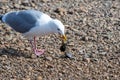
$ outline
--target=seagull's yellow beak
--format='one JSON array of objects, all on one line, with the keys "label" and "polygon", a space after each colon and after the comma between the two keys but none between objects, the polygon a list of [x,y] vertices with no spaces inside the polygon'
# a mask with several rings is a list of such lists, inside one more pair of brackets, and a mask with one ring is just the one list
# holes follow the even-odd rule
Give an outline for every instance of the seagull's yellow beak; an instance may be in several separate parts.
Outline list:
[{"label": "seagull's yellow beak", "polygon": [[67,39],[66,35],[61,35],[60,37],[64,43],[65,41],[66,43]]}]

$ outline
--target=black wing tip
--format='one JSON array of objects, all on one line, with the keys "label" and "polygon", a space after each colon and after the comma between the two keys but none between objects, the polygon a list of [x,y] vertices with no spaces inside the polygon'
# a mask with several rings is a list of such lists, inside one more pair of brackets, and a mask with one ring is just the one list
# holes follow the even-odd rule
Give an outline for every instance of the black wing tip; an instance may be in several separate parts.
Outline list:
[{"label": "black wing tip", "polygon": [[0,13],[0,20],[2,21],[3,14],[2,16]]}]

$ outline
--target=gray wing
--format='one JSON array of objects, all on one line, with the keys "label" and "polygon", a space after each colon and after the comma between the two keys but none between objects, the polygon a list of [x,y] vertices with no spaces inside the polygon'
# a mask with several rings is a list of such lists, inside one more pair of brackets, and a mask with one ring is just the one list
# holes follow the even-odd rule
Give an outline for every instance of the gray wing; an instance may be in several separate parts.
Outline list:
[{"label": "gray wing", "polygon": [[6,23],[10,26],[16,31],[22,33],[28,32],[31,28],[35,27],[35,24],[39,18],[40,18],[43,13],[35,10],[24,10],[26,11],[12,12],[11,12],[6,15],[5,22]]}]

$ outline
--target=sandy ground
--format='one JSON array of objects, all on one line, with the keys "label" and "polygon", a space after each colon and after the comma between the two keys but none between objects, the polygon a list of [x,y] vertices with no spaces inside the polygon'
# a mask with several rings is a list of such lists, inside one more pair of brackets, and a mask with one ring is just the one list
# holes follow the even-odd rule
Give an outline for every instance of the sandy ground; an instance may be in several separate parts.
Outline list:
[{"label": "sandy ground", "polygon": [[[29,9],[35,9],[44,12],[54,18],[56,18],[60,20],[64,23],[66,29],[66,33],[68,40],[67,48],[66,52],[62,53],[59,49],[61,45],[61,42],[58,36],[59,35],[51,35],[40,37],[38,40],[38,47],[46,50],[44,55],[37,57],[34,54],[31,49],[31,46],[27,39],[25,38],[20,34],[16,32],[12,29],[3,23],[0,22],[0,80],[119,80],[120,78],[120,1],[118,0],[21,0],[0,0],[0,14],[3,14],[10,11],[13,11]],[[68,58],[64,57],[65,53],[70,54],[72,55],[72,56]]]}]

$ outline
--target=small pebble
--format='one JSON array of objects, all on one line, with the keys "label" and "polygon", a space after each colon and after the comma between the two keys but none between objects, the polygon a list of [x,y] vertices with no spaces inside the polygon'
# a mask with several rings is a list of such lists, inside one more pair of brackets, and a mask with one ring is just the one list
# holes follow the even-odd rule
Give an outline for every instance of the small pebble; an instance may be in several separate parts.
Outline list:
[{"label": "small pebble", "polygon": [[72,53],[68,52],[66,54],[65,52],[65,57],[68,58],[73,58]]},{"label": "small pebble", "polygon": [[55,11],[55,12],[60,14],[61,15],[67,14],[65,13],[67,12],[65,8],[57,8]]},{"label": "small pebble", "polygon": [[43,80],[41,76],[39,76],[38,75],[37,80]]},{"label": "small pebble", "polygon": [[45,59],[49,61],[52,61],[52,57],[46,57]]},{"label": "small pebble", "polygon": [[84,61],[90,63],[91,59],[89,58],[84,58]]},{"label": "small pebble", "polygon": [[38,57],[34,54],[32,54],[31,57],[33,59],[37,58]]}]

